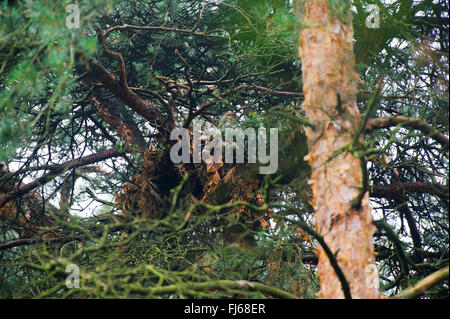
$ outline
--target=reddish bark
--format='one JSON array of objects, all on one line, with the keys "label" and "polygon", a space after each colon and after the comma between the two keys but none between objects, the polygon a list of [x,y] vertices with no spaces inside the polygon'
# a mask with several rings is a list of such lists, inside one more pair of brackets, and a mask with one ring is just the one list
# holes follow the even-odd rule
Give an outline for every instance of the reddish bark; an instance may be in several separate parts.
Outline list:
[{"label": "reddish bark", "polygon": [[163,121],[161,113],[154,107],[131,90],[128,86],[124,86],[122,81],[108,71],[100,64],[94,60],[90,60],[88,64],[88,70],[92,78],[100,82],[115,96],[150,122],[148,123],[154,126],[159,126]]},{"label": "reddish bark", "polygon": [[[308,147],[309,153],[307,157],[312,170],[310,182],[313,193],[312,204],[315,210],[315,226],[333,253],[337,254],[336,259],[350,286],[352,298],[378,298],[378,277],[375,265],[374,248],[372,242],[372,235],[374,230],[367,192],[363,198],[359,209],[352,208],[352,200],[358,196],[362,180],[362,173],[359,160],[350,152],[346,151],[336,154],[352,142],[360,124],[360,115],[356,107],[356,85],[357,75],[354,70],[353,53],[353,34],[350,11],[345,22],[330,11],[326,0],[307,0],[304,6],[305,14],[303,22],[307,25],[301,30],[299,52],[302,62],[304,102],[303,106],[308,120],[314,128],[307,128]],[[320,298],[343,298],[345,293],[340,289],[341,283],[323,250],[320,246],[318,250],[319,262],[318,267],[321,284]]]},{"label": "reddish bark", "polygon": [[91,99],[97,105],[97,112],[110,126],[118,131],[122,139],[125,143],[129,149],[129,151],[135,150],[133,146],[138,146],[142,151],[146,148],[146,144],[141,132],[138,127],[133,120],[130,115],[127,114],[125,109],[122,109],[117,106],[107,102],[98,95],[97,95]]}]

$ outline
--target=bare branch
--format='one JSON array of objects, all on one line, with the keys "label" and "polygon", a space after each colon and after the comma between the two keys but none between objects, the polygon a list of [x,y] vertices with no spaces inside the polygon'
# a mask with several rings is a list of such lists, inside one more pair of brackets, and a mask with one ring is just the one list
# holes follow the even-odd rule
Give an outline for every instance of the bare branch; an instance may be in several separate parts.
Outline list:
[{"label": "bare branch", "polygon": [[126,75],[125,62],[121,54],[116,52],[114,52],[108,49],[106,43],[105,38],[101,29],[97,24],[97,33],[98,41],[101,43],[106,54],[112,57],[118,61],[118,68],[121,84],[124,88],[128,88],[127,79]]},{"label": "bare branch", "polygon": [[421,131],[426,135],[433,138],[438,142],[448,149],[449,149],[449,137],[444,135],[424,120],[403,116],[393,116],[391,117],[384,117],[376,118],[368,120],[367,124],[365,128],[365,133],[370,133],[378,129],[388,128],[399,125],[412,129],[416,129]]},{"label": "bare branch", "polygon": [[128,86],[124,86],[118,79],[95,60],[91,59],[88,63],[89,70],[92,75],[92,78],[100,82],[115,96],[139,114],[149,121],[149,124],[153,126],[159,126],[163,122],[161,113],[148,102],[144,100],[131,90]]},{"label": "bare branch", "polygon": [[20,197],[34,189],[38,187],[43,185],[52,180],[61,174],[73,168],[76,168],[81,166],[88,165],[110,158],[119,156],[121,154],[117,149],[113,148],[111,149],[107,149],[103,151],[66,162],[57,166],[48,173],[45,174],[31,182],[27,184],[22,185],[0,197],[0,208],[4,206],[8,202],[16,198]]},{"label": "bare branch", "polygon": [[373,186],[370,192],[370,197],[377,198],[390,198],[393,196],[403,195],[407,193],[426,193],[440,197],[448,200],[448,193],[449,189],[448,186],[439,184],[429,184],[422,182],[396,182],[387,186],[381,185],[377,185]]}]

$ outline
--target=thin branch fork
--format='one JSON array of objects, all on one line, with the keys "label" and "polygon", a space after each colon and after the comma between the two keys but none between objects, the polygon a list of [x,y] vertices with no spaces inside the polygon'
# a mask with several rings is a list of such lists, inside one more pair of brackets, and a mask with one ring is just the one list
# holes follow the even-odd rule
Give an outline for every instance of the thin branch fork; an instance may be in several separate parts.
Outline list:
[{"label": "thin branch fork", "polygon": [[98,41],[101,43],[106,54],[112,57],[118,61],[118,68],[121,85],[125,88],[129,89],[128,87],[126,75],[125,62],[121,54],[110,50],[107,47],[105,38],[101,29],[97,24],[97,33]]},{"label": "thin branch fork", "polygon": [[96,80],[100,81],[111,93],[147,120],[148,120],[150,125],[157,126],[163,122],[161,113],[131,90],[128,86],[125,88],[117,78],[96,61],[92,59],[88,62],[90,70]]},{"label": "thin branch fork", "polygon": [[188,128],[193,119],[194,119],[204,111],[208,108],[216,103],[221,97],[225,95],[226,94],[222,94],[218,99],[211,101],[205,103],[199,107],[196,111],[192,113],[188,116],[183,124],[183,128]]},{"label": "thin branch fork", "polygon": [[188,93],[188,95],[190,95],[193,89],[193,84],[191,79],[191,75],[189,71],[189,65],[185,59],[180,54],[178,49],[175,49],[175,53],[181,62],[185,65],[184,72],[185,77],[187,82],[189,86]]},{"label": "thin branch fork", "polygon": [[106,47],[105,36],[98,25],[97,30],[98,41],[101,43],[106,54],[118,61],[118,68],[119,78],[110,73],[105,67],[95,60],[91,59],[87,61],[86,69],[89,80],[98,81],[102,83],[111,93],[147,120],[154,126],[160,126],[163,121],[161,113],[148,102],[143,99],[134,92],[128,87],[124,60],[121,54],[110,50]]}]

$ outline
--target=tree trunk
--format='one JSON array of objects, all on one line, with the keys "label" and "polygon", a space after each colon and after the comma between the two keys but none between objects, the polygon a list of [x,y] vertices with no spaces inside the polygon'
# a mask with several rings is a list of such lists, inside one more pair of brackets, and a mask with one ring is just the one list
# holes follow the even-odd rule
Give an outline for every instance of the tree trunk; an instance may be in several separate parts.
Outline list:
[{"label": "tree trunk", "polygon": [[[378,298],[378,276],[376,271],[372,235],[374,230],[367,192],[363,198],[358,209],[351,202],[359,196],[362,179],[361,163],[351,152],[345,151],[336,156],[342,148],[352,142],[362,120],[356,106],[356,81],[359,75],[354,71],[353,48],[353,33],[349,1],[334,1],[333,6],[325,0],[307,0],[304,6],[304,26],[301,30],[299,52],[302,64],[304,101],[303,107],[308,120],[314,127],[307,129],[309,153],[307,158],[312,170],[310,183],[313,191],[312,204],[315,210],[315,226],[333,253],[337,254],[337,262],[349,284],[352,298]],[[320,247],[318,268],[321,285],[320,298],[343,298],[344,294],[339,280],[322,247]]]}]

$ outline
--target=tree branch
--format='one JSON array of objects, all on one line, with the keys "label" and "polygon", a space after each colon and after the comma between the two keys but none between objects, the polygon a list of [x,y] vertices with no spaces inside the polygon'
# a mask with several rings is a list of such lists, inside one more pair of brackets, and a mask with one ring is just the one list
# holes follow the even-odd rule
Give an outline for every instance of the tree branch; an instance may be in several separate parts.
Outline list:
[{"label": "tree branch", "polygon": [[199,115],[205,110],[216,103],[218,101],[216,100],[212,101],[210,101],[205,103],[197,110],[189,115],[186,119],[183,124],[183,128],[188,128],[193,119]]},{"label": "tree branch", "polygon": [[294,295],[277,288],[267,286],[257,282],[251,282],[243,280],[236,281],[230,280],[217,280],[219,281],[196,282],[176,284],[158,287],[148,288],[136,285],[130,285],[130,290],[134,292],[149,295],[155,295],[179,292],[188,293],[194,291],[223,290],[239,290],[239,289],[257,292],[260,292],[273,297],[285,299],[299,299]]},{"label": "tree branch", "polygon": [[156,127],[160,126],[163,121],[161,113],[148,102],[144,100],[135,93],[126,85],[126,86],[112,74],[103,67],[103,66],[93,59],[88,61],[88,66],[89,76],[92,80],[101,82],[111,93],[139,114],[149,121],[149,124]]},{"label": "tree branch", "polygon": [[[73,241],[80,241],[84,240],[89,237],[85,234],[76,235],[71,234],[65,235],[60,237],[52,238],[32,237],[28,238],[21,238],[14,240],[2,243],[0,243],[0,251],[3,250],[10,249],[16,247],[28,245],[32,245],[36,244],[40,242],[53,243],[65,243]],[[104,228],[89,230],[89,235],[95,237],[100,237],[104,232]],[[109,229],[110,233],[123,230],[127,227],[126,226],[120,225],[114,226]]]},{"label": "tree branch", "polygon": [[391,184],[386,186],[382,185],[376,185],[372,187],[370,193],[370,197],[375,198],[391,198],[394,196],[403,195],[407,193],[427,193],[436,196],[448,201],[448,194],[449,188],[447,185],[435,184],[428,184],[421,182],[395,182]]},{"label": "tree branch", "polygon": [[113,100],[109,103],[104,99],[102,99],[98,93],[94,92],[95,95],[93,96],[92,101],[96,104],[97,108],[97,113],[113,128],[118,131],[122,139],[125,143],[129,149],[129,151],[136,151],[132,146],[137,145],[140,149],[145,150],[146,144],[141,132],[138,127],[129,114],[125,112],[125,110],[118,105],[114,105]]},{"label": "tree branch", "polygon": [[385,117],[375,118],[368,120],[367,124],[364,131],[367,134],[379,129],[387,128],[399,125],[412,129],[416,129],[421,131],[426,135],[433,138],[447,149],[449,149],[449,137],[443,134],[426,122],[426,121],[409,117],[403,116],[393,116],[391,117]]},{"label": "tree branch", "polygon": [[303,93],[294,92],[284,91],[275,90],[270,88],[259,86],[243,85],[238,86],[241,88],[255,89],[254,90],[266,92],[268,94],[278,96],[291,97],[298,98],[303,97]]},{"label": "tree branch", "polygon": [[121,155],[121,153],[117,149],[113,148],[111,149],[107,149],[100,152],[69,161],[65,163],[55,166],[50,172],[45,174],[31,182],[27,184],[22,185],[0,197],[0,208],[4,206],[8,202],[16,198],[20,197],[34,189],[38,187],[43,185],[52,180],[61,174],[71,169],[86,165],[92,164],[103,160]]},{"label": "tree branch", "polygon": [[420,281],[414,286],[407,289],[392,297],[392,299],[410,299],[415,298],[421,295],[429,289],[441,282],[449,279],[449,266],[437,271],[426,277]]},{"label": "tree branch", "polygon": [[194,32],[193,30],[185,29],[180,29],[161,26],[142,26],[130,25],[126,24],[126,25],[112,27],[109,29],[103,34],[105,38],[108,37],[111,32],[118,30],[136,30],[155,31],[174,32],[176,33],[191,34],[199,36],[206,36],[206,33],[202,32]]},{"label": "tree branch", "polygon": [[120,53],[114,52],[108,49],[106,43],[105,38],[103,32],[100,27],[100,26],[97,25],[97,33],[98,41],[101,43],[106,54],[112,57],[117,60],[118,64],[118,68],[120,80],[121,85],[125,88],[129,89],[128,87],[126,74],[125,63],[124,59]]}]

